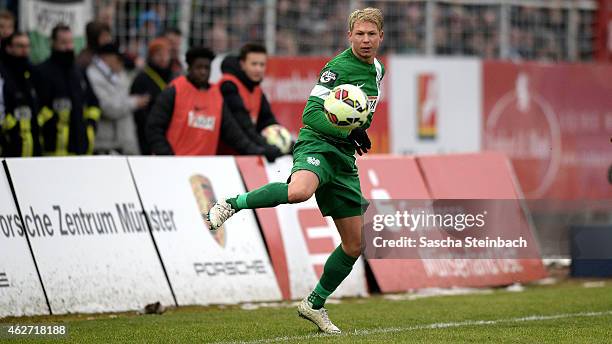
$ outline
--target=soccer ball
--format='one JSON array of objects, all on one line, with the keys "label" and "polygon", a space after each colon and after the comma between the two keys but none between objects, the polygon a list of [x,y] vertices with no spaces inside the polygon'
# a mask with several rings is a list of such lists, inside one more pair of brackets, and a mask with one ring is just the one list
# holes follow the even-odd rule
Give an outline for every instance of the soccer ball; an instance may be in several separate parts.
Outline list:
[{"label": "soccer ball", "polygon": [[369,112],[368,100],[366,94],[357,86],[349,84],[344,84],[335,87],[328,95],[324,102],[324,107],[327,118],[334,126],[346,129],[353,129],[361,126],[366,123]]},{"label": "soccer ball", "polygon": [[262,136],[265,138],[268,144],[278,147],[283,154],[288,154],[291,148],[292,138],[290,132],[284,127],[275,123],[264,128],[261,132]]}]

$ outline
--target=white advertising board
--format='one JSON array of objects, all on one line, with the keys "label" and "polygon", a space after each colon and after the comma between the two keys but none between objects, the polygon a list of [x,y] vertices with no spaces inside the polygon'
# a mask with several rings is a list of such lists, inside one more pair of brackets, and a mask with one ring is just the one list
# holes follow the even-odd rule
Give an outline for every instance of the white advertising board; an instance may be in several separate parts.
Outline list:
[{"label": "white advertising board", "polygon": [[244,193],[245,189],[233,157],[132,157],[129,161],[163,261],[165,265],[179,305],[200,304],[199,305],[278,300],[282,297],[252,210],[239,211],[214,233],[210,232],[203,218],[216,199]]},{"label": "white advertising board", "polygon": [[4,168],[0,160],[0,317],[11,316],[21,316],[49,314],[49,311],[27,242],[21,221],[16,208]]},{"label": "white advertising board", "polygon": [[[280,205],[276,209],[288,266],[291,295],[292,299],[302,298],[310,293],[317,284],[324,265],[331,252],[341,243],[340,236],[331,217],[322,217],[314,196],[306,202],[296,204]],[[365,277],[365,269],[361,257],[355,264],[352,271],[333,294],[331,297],[358,296],[367,295],[367,287]],[[291,157],[283,157],[272,164],[266,163],[266,171],[269,182],[285,182],[290,174],[292,163]]]},{"label": "white advertising board", "polygon": [[118,157],[7,159],[8,168],[13,180],[19,204],[34,254],[49,301],[53,313],[126,311],[140,309],[147,304],[159,301],[164,305],[174,305],[172,294],[143,217],[141,207],[126,159]]},{"label": "white advertising board", "polygon": [[423,154],[476,152],[481,149],[482,115],[481,103],[482,64],[479,60],[463,58],[458,59],[446,58],[440,59],[393,56],[389,58],[388,76],[390,80],[390,118],[391,152],[398,154]]}]

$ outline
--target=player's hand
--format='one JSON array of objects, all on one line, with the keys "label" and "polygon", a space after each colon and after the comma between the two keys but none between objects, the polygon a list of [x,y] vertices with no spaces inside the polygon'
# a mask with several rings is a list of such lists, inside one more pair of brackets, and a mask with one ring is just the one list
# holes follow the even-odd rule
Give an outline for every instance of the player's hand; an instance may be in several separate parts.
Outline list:
[{"label": "player's hand", "polygon": [[371,142],[365,130],[361,128],[355,128],[349,133],[348,138],[355,148],[357,152],[360,156],[368,152],[369,149],[371,149]]},{"label": "player's hand", "polygon": [[267,145],[264,149],[263,155],[265,156],[267,161],[271,163],[273,162],[278,158],[284,155],[280,150],[280,149],[275,146],[271,145]]}]

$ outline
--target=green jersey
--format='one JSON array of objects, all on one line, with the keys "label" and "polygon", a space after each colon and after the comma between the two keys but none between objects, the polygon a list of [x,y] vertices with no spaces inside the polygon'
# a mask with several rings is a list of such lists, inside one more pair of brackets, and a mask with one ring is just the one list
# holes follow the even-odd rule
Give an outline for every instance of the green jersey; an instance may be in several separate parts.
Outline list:
[{"label": "green jersey", "polygon": [[324,100],[335,86],[343,84],[351,84],[359,87],[367,94],[370,111],[367,122],[362,128],[366,129],[370,126],[380,94],[380,84],[385,72],[383,64],[375,58],[373,64],[369,64],[360,60],[353,54],[352,49],[348,48],[328,62],[321,71],[318,80],[309,97],[302,116],[304,126],[300,132],[299,139],[321,139],[335,143],[348,144],[346,138],[351,130],[337,128],[328,121],[324,113]]}]

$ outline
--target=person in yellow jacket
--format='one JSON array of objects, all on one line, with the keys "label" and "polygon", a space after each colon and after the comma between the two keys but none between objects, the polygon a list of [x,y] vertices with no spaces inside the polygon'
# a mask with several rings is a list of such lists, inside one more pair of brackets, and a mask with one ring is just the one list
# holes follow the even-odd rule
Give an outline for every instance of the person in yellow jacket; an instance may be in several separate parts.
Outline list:
[{"label": "person in yellow jacket", "polygon": [[73,36],[69,27],[60,23],[53,28],[51,35],[52,47],[51,56],[38,67],[38,75],[44,76],[45,81],[37,83],[37,87],[42,108],[38,116],[39,123],[41,127],[43,155],[57,155],[55,156],[92,154],[94,148],[95,130],[96,124],[100,116],[98,101],[83,71],[78,68],[75,63]]},{"label": "person in yellow jacket", "polygon": [[38,95],[34,87],[34,70],[29,60],[30,46],[28,35],[22,32],[16,32],[2,41],[2,71],[1,78],[3,107],[0,112],[1,140],[0,139],[2,156],[9,157],[21,157],[36,156],[41,154],[41,149],[39,137],[39,127],[36,116],[40,108],[39,104]]}]

